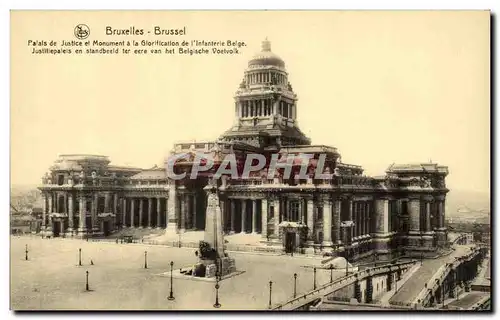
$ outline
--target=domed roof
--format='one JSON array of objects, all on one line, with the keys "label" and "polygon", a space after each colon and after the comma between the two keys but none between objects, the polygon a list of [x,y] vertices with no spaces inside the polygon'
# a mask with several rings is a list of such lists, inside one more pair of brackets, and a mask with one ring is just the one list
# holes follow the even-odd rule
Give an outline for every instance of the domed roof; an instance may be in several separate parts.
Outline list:
[{"label": "domed roof", "polygon": [[271,52],[271,43],[267,39],[262,42],[262,47],[261,52],[257,53],[253,57],[248,63],[248,67],[257,66],[274,66],[282,68],[285,68],[285,62],[277,55]]}]

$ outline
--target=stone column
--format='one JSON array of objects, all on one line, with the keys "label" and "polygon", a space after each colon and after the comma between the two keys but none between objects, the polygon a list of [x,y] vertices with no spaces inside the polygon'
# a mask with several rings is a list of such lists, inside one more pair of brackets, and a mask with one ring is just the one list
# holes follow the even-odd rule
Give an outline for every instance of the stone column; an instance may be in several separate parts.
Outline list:
[{"label": "stone column", "polygon": [[70,232],[71,236],[74,229],[74,211],[73,200],[73,196],[70,192],[68,195],[68,232],[69,234]]},{"label": "stone column", "polygon": [[333,228],[333,234],[332,239],[335,243],[340,244],[341,242],[340,228],[341,222],[341,200],[337,198],[334,202],[333,215],[333,220],[332,224]]},{"label": "stone column", "polygon": [[166,233],[172,234],[177,232],[177,216],[178,208],[177,189],[174,180],[168,182],[170,183],[169,187],[169,193],[168,198],[166,202],[166,215],[167,213],[166,222]]},{"label": "stone column", "polygon": [[442,195],[440,195],[435,197],[436,200],[438,204],[438,208],[437,212],[438,216],[437,222],[438,220],[438,227],[436,233],[437,239],[437,243],[439,246],[443,246],[446,244],[447,240],[447,230],[445,226],[445,197]]},{"label": "stone column", "polygon": [[135,198],[131,198],[130,200],[131,206],[130,223],[130,227],[133,228],[135,227],[134,223],[135,207]]},{"label": "stone column", "polygon": [[307,228],[308,226],[307,240],[309,244],[313,244],[314,242],[314,204],[313,199],[308,199],[307,202]]},{"label": "stone column", "polygon": [[257,233],[257,201],[258,200],[254,199],[252,201],[252,233],[255,234]]},{"label": "stone column", "polygon": [[151,228],[152,226],[152,208],[153,200],[150,196],[148,199],[148,228]]},{"label": "stone column", "polygon": [[42,235],[45,230],[46,226],[47,202],[47,198],[45,193],[43,191],[42,193],[42,222],[41,229]]},{"label": "stone column", "polygon": [[261,204],[261,233],[262,237],[267,239],[267,234],[268,214],[268,206],[267,199],[262,199]]},{"label": "stone column", "polygon": [[117,193],[116,192],[113,196],[113,212],[115,215],[115,224],[114,226],[116,230],[117,226],[118,224],[119,226],[119,217],[118,213],[119,201],[119,197]]},{"label": "stone column", "polygon": [[185,226],[186,224],[186,229],[191,229],[192,227],[192,199],[191,194],[186,194],[185,198],[184,199],[186,202],[186,221]]},{"label": "stone column", "polygon": [[241,203],[242,207],[241,210],[242,214],[241,223],[241,233],[245,233],[246,231],[246,201],[244,198]]},{"label": "stone column", "polygon": [[122,201],[122,208],[121,212],[122,216],[122,227],[124,228],[126,227],[126,223],[127,201],[126,203],[127,199],[125,198],[123,198]]},{"label": "stone column", "polygon": [[110,195],[109,193],[105,193],[105,204],[104,211],[105,213],[109,213],[110,211]]},{"label": "stone column", "polygon": [[185,194],[181,197],[182,201],[181,206],[180,224],[180,228],[181,232],[185,232],[186,228],[186,223],[187,205],[186,196]]},{"label": "stone column", "polygon": [[416,234],[420,234],[420,201],[419,197],[414,197],[409,199],[408,208],[409,213],[410,217],[410,233]]},{"label": "stone column", "polygon": [[390,236],[389,229],[389,200],[384,198],[380,198],[375,200],[375,204],[374,213],[375,222],[374,239],[375,249],[377,253],[388,253],[389,247]]},{"label": "stone column", "polygon": [[48,204],[49,216],[53,211],[53,194],[49,193],[48,200]]},{"label": "stone column", "polygon": [[279,198],[274,200],[274,236],[277,238],[279,238],[279,226],[280,206],[280,202]]},{"label": "stone column", "polygon": [[332,208],[330,199],[324,199],[323,202],[323,239],[322,246],[327,247],[332,246],[332,241],[331,237],[332,231]]},{"label": "stone column", "polygon": [[138,199],[139,203],[139,227],[140,229],[143,228],[143,211],[144,199],[142,198],[140,198]]},{"label": "stone column", "polygon": [[92,230],[93,232],[97,232],[99,230],[98,223],[98,218],[97,220],[98,212],[98,203],[99,195],[98,193],[94,193],[92,197],[91,208],[91,220]]},{"label": "stone column", "polygon": [[419,246],[421,237],[420,228],[420,196],[413,196],[409,198],[408,209],[410,217],[410,227],[409,234],[408,238],[410,246]]},{"label": "stone column", "polygon": [[[195,230],[197,230],[197,207],[196,194],[194,194],[192,199],[193,213],[193,220],[192,222],[194,231]],[[225,211],[226,206],[223,206],[224,210],[224,215],[226,210]],[[225,224],[225,220],[223,223]]]},{"label": "stone column", "polygon": [[235,232],[235,226],[236,214],[236,210],[235,205],[236,205],[235,201],[237,200],[233,199],[229,199],[230,203],[230,208],[231,206],[230,213],[230,234],[234,234]]},{"label": "stone column", "polygon": [[156,198],[157,202],[157,206],[156,211],[157,211],[156,226],[157,229],[161,228],[161,198],[157,197],[159,198]]},{"label": "stone column", "polygon": [[301,198],[299,198],[298,207],[298,220],[300,223],[304,223],[305,221],[304,222],[303,211],[303,206],[302,208],[303,199]]},{"label": "stone column", "polygon": [[79,222],[78,233],[82,234],[86,233],[86,199],[84,194],[80,194],[79,199],[80,202],[79,207]]},{"label": "stone column", "polygon": [[370,220],[372,219],[372,215],[370,211],[370,203],[368,200],[365,204],[366,214],[365,226],[366,232],[367,234],[371,234],[372,230],[370,228]]}]

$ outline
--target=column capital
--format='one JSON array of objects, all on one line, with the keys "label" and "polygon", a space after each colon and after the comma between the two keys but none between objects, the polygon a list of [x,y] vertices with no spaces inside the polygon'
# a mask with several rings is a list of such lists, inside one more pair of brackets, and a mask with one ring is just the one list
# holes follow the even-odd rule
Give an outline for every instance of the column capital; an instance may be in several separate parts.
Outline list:
[{"label": "column capital", "polygon": [[441,194],[442,195],[434,195],[434,199],[437,201],[444,201],[446,198],[446,196]]},{"label": "column capital", "polygon": [[436,198],[431,195],[422,195],[421,199],[424,201],[429,202],[435,201],[433,200]]},{"label": "column capital", "polygon": [[407,197],[409,201],[416,200],[421,200],[421,197],[423,197],[419,194],[409,194]]}]

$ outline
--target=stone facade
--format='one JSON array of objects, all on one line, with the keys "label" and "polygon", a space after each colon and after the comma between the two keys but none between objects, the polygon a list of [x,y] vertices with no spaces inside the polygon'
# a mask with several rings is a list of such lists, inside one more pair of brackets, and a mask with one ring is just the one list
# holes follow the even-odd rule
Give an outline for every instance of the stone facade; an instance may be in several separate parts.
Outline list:
[{"label": "stone facade", "polygon": [[[298,233],[292,249],[302,247],[317,253],[336,253],[355,259],[374,253],[392,255],[394,251],[419,252],[433,251],[447,243],[447,230],[445,225],[446,177],[448,173],[447,167],[432,163],[391,165],[383,176],[373,177],[364,176],[362,166],[342,163],[337,148],[321,145],[313,145],[299,128],[297,116],[297,97],[289,80],[284,61],[271,51],[270,42],[265,40],[261,51],[251,59],[235,97],[235,124],[216,141],[176,143],[170,155],[184,154],[188,156],[176,162],[175,171],[190,173],[196,157],[208,155],[218,160],[231,153],[241,165],[249,153],[292,155],[312,154],[316,157],[309,162],[314,167],[319,155],[326,154],[325,171],[335,173],[332,180],[315,179],[312,175],[304,180],[285,178],[279,169],[272,178],[268,178],[266,168],[247,179],[232,179],[223,176],[217,184],[223,232],[227,234],[242,233],[260,234],[264,245],[287,246],[284,234]],[[172,233],[204,229],[206,220],[207,195],[204,189],[211,177],[202,175],[195,179],[171,180],[167,175],[166,167],[146,169],[112,166],[107,157],[90,155],[62,155],[49,170],[40,187],[44,200],[43,219],[41,233],[48,236],[82,237],[107,234],[125,228],[160,228]],[[283,226],[295,224],[301,227],[289,228],[283,234]],[[292,171],[301,166],[294,162]]]}]

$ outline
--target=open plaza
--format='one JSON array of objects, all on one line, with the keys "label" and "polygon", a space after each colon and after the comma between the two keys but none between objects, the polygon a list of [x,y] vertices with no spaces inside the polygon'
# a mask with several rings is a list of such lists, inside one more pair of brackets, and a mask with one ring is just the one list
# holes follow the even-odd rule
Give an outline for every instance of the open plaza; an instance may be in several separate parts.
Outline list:
[{"label": "open plaza", "polygon": [[[113,242],[89,242],[81,240],[59,239],[42,239],[38,237],[11,237],[11,308],[15,310],[159,310],[213,310],[215,301],[215,282],[210,282],[173,278],[173,293],[175,300],[171,301],[167,299],[170,292],[170,278],[162,274],[170,270],[170,262],[174,261],[174,269],[191,266],[196,263],[195,249],[136,244],[117,244]],[[237,260],[237,270],[245,272],[220,282],[219,299],[222,310],[266,310],[269,304],[269,281],[273,281],[272,290],[272,304],[283,302],[293,297],[294,283],[293,273],[297,273],[297,294],[313,290],[314,283],[313,266],[321,263],[320,258],[315,258],[279,255],[230,252]],[[317,269],[317,286],[330,281],[330,270]],[[345,270],[333,270],[334,279],[344,276]],[[86,271],[89,271],[89,287],[90,291],[86,291]],[[82,266],[78,266],[80,247],[82,251]],[[26,245],[28,246],[28,261],[24,260]],[[147,250],[147,270],[143,267]]]}]

